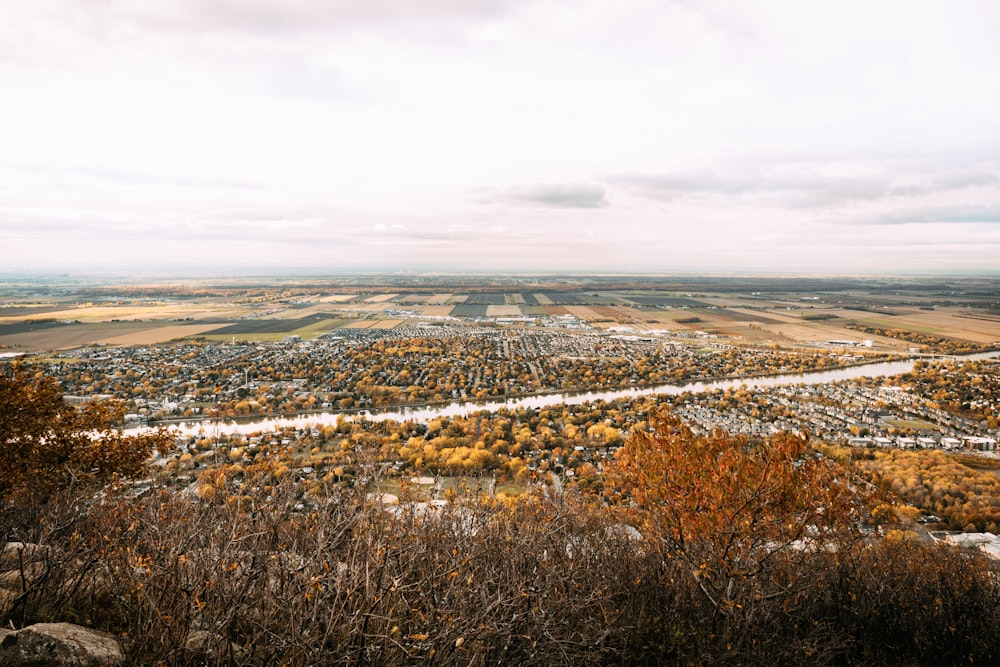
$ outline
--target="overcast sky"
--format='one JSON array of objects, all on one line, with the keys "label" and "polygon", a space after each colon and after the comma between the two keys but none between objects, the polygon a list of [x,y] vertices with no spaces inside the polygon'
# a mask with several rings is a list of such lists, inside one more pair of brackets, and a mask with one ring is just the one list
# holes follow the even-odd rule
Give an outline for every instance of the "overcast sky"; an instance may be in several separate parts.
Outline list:
[{"label": "overcast sky", "polygon": [[982,1],[480,0],[3,0],[0,14],[0,270],[223,271],[401,269],[405,270],[911,273],[1000,271],[1000,2]]}]

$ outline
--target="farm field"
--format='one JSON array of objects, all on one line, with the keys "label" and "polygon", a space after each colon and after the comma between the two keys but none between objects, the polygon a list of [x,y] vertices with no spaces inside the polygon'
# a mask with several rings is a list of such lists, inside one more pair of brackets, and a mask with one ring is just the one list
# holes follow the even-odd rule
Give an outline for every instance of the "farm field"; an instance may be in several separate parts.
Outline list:
[{"label": "farm field", "polygon": [[111,322],[103,323],[70,324],[26,332],[6,335],[0,335],[0,346],[29,351],[66,350],[97,344],[126,345],[149,344],[157,343],[199,334],[218,325],[159,325],[155,323]]},{"label": "farm field", "polygon": [[357,295],[353,294],[338,294],[336,295],[327,295],[319,298],[318,301],[325,303],[339,303],[349,301],[352,299],[356,298]]},{"label": "farm field", "polygon": [[519,317],[523,315],[523,313],[520,307],[516,305],[489,305],[486,309],[486,317]]},{"label": "farm field", "polygon": [[453,306],[427,305],[417,307],[417,310],[423,315],[433,317],[438,317],[449,316],[453,310]]},{"label": "farm field", "polygon": [[[459,277],[428,280],[415,289],[400,278],[367,285],[362,276],[330,287],[317,279],[300,284],[278,279],[272,287],[257,281],[242,288],[231,280],[214,289],[209,279],[161,285],[74,287],[41,295],[31,288],[0,284],[0,348],[27,351],[62,349],[98,344],[115,345],[152,344],[195,335],[215,340],[278,340],[290,334],[309,338],[342,328],[380,329],[448,317],[474,324],[507,325],[496,320],[526,316],[533,319],[527,326],[571,326],[599,333],[631,332],[672,337],[712,336],[734,345],[742,344],[813,348],[826,346],[829,341],[874,341],[877,349],[908,352],[919,334],[975,346],[1000,345],[1000,281],[894,282],[883,294],[871,280],[833,279],[706,279],[671,285],[671,281],[586,278],[587,288],[581,290],[579,278],[565,285],[551,278],[534,285],[520,277],[505,288],[503,279]],[[631,282],[633,286],[620,290],[615,284]]]}]

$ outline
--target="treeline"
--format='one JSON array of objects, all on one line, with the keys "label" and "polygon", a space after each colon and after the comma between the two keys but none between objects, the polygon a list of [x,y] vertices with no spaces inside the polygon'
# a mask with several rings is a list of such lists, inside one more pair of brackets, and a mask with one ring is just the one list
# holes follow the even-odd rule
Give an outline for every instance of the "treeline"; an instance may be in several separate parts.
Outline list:
[{"label": "treeline", "polygon": [[[870,449],[856,448],[850,452],[861,467],[907,502],[943,519],[951,530],[1000,533],[1000,480],[997,469],[976,469],[952,455],[939,451],[913,451],[894,449]],[[980,466],[985,467],[990,461],[979,459]],[[837,448],[844,452],[848,448]]]}]

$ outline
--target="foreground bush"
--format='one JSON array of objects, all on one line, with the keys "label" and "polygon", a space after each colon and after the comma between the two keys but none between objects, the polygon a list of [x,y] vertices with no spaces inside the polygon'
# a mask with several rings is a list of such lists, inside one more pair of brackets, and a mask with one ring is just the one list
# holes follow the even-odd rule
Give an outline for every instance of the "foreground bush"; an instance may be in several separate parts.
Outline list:
[{"label": "foreground bush", "polygon": [[65,505],[25,536],[39,546],[23,564],[24,584],[1,622],[19,627],[42,621],[71,621],[120,636],[130,664],[430,664],[852,664],[863,661],[885,664],[994,664],[1000,657],[1000,595],[994,566],[982,557],[947,548],[881,541],[840,552],[806,551],[790,565],[776,558],[758,569],[753,579],[735,579],[728,592],[735,603],[723,611],[704,594],[702,574],[623,529],[610,511],[579,499],[538,497],[512,502],[467,497],[441,510],[384,508],[360,494],[332,493],[311,509],[293,511],[299,499],[291,486],[273,490],[270,498],[252,509],[237,504],[196,502],[165,492],[134,501],[111,497],[89,506]]}]

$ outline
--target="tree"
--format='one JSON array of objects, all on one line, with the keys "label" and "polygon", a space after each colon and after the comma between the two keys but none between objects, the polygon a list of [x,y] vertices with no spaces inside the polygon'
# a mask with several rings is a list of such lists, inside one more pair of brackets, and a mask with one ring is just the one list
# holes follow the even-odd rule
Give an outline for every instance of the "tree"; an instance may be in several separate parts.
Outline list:
[{"label": "tree", "polygon": [[699,436],[663,407],[652,416],[649,431],[633,431],[609,471],[607,486],[613,499],[624,506],[665,557],[690,574],[717,614],[724,616],[756,600],[779,596],[794,599],[809,586],[802,564],[815,554],[840,552],[861,538],[861,525],[868,518],[867,510],[878,494],[872,486],[854,475],[851,469],[810,449],[807,436],[783,433],[757,441],[719,431]]},{"label": "tree", "polygon": [[112,427],[121,420],[125,410],[121,404],[104,401],[92,401],[78,408],[64,401],[62,391],[55,380],[40,374],[32,376],[21,366],[15,365],[6,373],[0,372],[0,503],[5,504],[29,499],[43,502],[60,490],[94,488],[120,477],[129,478],[140,475],[154,450],[167,451],[172,442],[165,430],[136,435],[125,435]]}]

